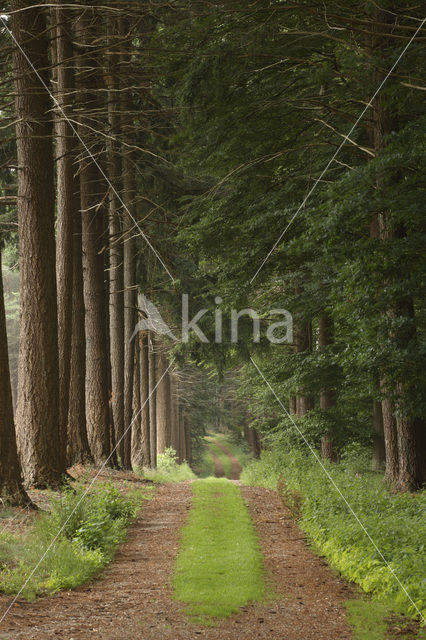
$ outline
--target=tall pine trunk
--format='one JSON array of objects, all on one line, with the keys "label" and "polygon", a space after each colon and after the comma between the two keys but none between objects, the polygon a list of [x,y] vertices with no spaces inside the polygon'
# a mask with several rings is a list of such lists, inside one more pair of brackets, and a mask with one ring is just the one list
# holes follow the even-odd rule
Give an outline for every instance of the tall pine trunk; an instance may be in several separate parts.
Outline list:
[{"label": "tall pine trunk", "polygon": [[109,174],[115,190],[110,193],[109,206],[109,248],[110,266],[109,270],[110,292],[110,329],[111,387],[112,385],[111,401],[118,455],[121,462],[124,458],[124,347],[124,287],[123,264],[123,232],[121,204],[117,195],[121,188],[122,172],[121,149],[116,139],[119,134],[121,126],[119,88],[119,54],[114,48],[117,32],[117,23],[116,19],[110,19],[108,24],[110,44],[112,51],[108,58],[109,62],[108,87],[108,118],[111,137],[109,141]]},{"label": "tall pine trunk", "polygon": [[157,380],[156,399],[156,412],[157,434],[157,454],[163,454],[165,450],[171,446],[171,402],[170,375],[168,371],[168,363],[164,352],[158,351],[157,358],[156,376]]},{"label": "tall pine trunk", "polygon": [[[124,204],[123,219],[124,242],[123,255],[124,283],[124,415],[125,429],[128,429],[124,439],[123,464],[125,468],[131,468],[131,429],[128,428],[131,422],[134,366],[134,352],[135,342],[131,339],[137,319],[136,255],[135,229],[133,219],[135,215],[136,180],[134,166],[129,148],[123,143],[122,148],[123,200]],[[121,92],[121,131],[123,142],[126,143],[130,141],[133,134],[133,104],[128,90]],[[131,41],[128,37],[125,43],[121,48],[120,62],[122,76],[126,71],[131,53],[125,50]],[[120,23],[120,28],[123,38],[128,34],[129,26],[126,18],[121,18]]]},{"label": "tall pine trunk", "polygon": [[[383,409],[383,413],[387,466],[386,477],[396,482],[396,490],[407,491],[417,490],[425,480],[426,467],[424,454],[426,425],[425,415],[416,415],[413,398],[420,397],[422,388],[417,380],[405,381],[403,372],[392,373],[392,380],[387,380],[386,371],[381,386],[391,392],[385,399],[388,404]],[[388,330],[388,338],[393,345],[395,353],[403,354],[410,349],[418,349],[417,330],[413,299],[410,292],[396,290],[394,297],[384,312],[388,319],[397,319],[394,330]],[[367,53],[370,57],[374,66],[373,76],[376,83],[382,82],[384,77],[383,67],[374,59],[378,54],[384,53],[390,45],[390,35],[393,27],[392,23],[391,12],[376,7],[371,30],[372,34],[367,45]],[[392,119],[392,115],[381,92],[372,101],[372,114],[369,131],[369,138],[377,156],[385,148],[387,135],[398,129],[398,122]],[[405,224],[394,219],[392,210],[382,210],[374,216],[371,226],[371,236],[378,239],[383,243],[389,243],[397,239],[403,240],[406,236]],[[394,402],[397,418],[389,409],[390,397]],[[382,183],[379,177],[376,181],[376,193],[380,194]],[[396,446],[398,458],[397,464],[394,450],[387,450]],[[400,264],[401,272],[407,268],[407,264]],[[394,282],[386,284],[391,290]],[[388,278],[392,280],[392,273]],[[395,180],[399,179],[396,174]]]},{"label": "tall pine trunk", "polygon": [[0,441],[1,445],[0,456],[0,499],[3,505],[20,506],[27,506],[32,502],[24,490],[22,483],[20,464],[18,458],[13,413],[12,394],[10,380],[4,299],[1,259],[1,249],[0,252]]},{"label": "tall pine trunk", "polygon": [[375,400],[373,402],[373,426],[374,430],[373,441],[373,452],[372,463],[373,469],[377,471],[381,470],[386,458],[384,434],[383,419],[382,403]]},{"label": "tall pine trunk", "polygon": [[191,420],[190,415],[184,413],[184,418],[183,416],[184,421],[185,439],[185,458],[188,463],[192,462],[191,461],[192,450],[191,443]]},{"label": "tall pine trunk", "polygon": [[51,104],[48,93],[29,64],[30,60],[47,86],[49,62],[45,13],[42,7],[28,8],[28,3],[21,0],[14,0],[11,4],[12,16],[11,21],[13,34],[19,46],[14,47],[13,60],[15,84],[16,126],[18,165],[18,213],[19,233],[21,312],[18,397],[16,413],[17,440],[26,483],[40,488],[60,485],[65,471],[64,441],[59,440],[59,379],[54,216],[54,194]]},{"label": "tall pine trunk", "polygon": [[[321,312],[319,318],[319,348],[325,348],[334,343],[334,328],[332,319],[327,312]],[[321,437],[321,454],[323,458],[334,462],[338,459],[332,433],[329,431]],[[329,383],[320,395],[320,406],[321,410],[326,411],[336,406],[336,393]]]},{"label": "tall pine trunk", "polygon": [[171,445],[175,452],[176,452],[178,461],[181,462],[180,440],[179,417],[179,394],[178,385],[175,373],[174,372],[170,374],[170,439]]},{"label": "tall pine trunk", "polygon": [[[304,353],[312,350],[312,321],[305,321],[295,330],[295,344],[297,353]],[[297,396],[292,402],[295,403],[295,408],[292,403],[290,413],[295,413],[297,417],[304,417],[308,412],[314,408],[314,401],[313,397],[304,395],[302,390],[302,394]]]},{"label": "tall pine trunk", "polygon": [[[124,212],[124,250],[123,254],[124,270],[124,422],[127,432],[124,440],[123,465],[126,469],[131,468],[130,452],[131,446],[131,428],[127,429],[131,425],[134,364],[134,355],[135,341],[131,339],[136,323],[137,315],[136,311],[137,305],[136,274],[136,256],[133,223],[128,212]],[[135,184],[132,164],[125,159],[123,166],[123,182],[124,186],[123,199],[128,211],[132,211],[135,194]]]},{"label": "tall pine trunk", "polygon": [[152,467],[151,458],[150,427],[149,398],[149,353],[148,336],[145,332],[141,334],[140,351],[140,387],[141,409],[141,424],[142,446],[142,454],[144,461],[144,466]]},{"label": "tall pine trunk", "polygon": [[157,467],[157,428],[156,405],[156,386],[157,382],[156,373],[156,362],[155,339],[153,334],[149,331],[148,336],[148,378],[149,400],[148,404],[149,410],[149,421],[150,443],[150,460],[152,469]]},{"label": "tall pine trunk", "polygon": [[[75,88],[73,63],[72,26],[70,11],[63,9],[58,9],[51,13],[56,21],[55,38],[52,45],[56,48],[56,98],[60,107],[56,114],[57,195],[57,235],[56,258],[58,301],[58,336],[59,358],[59,426],[61,442],[67,442],[67,431],[69,403],[73,296],[73,223],[79,209],[77,182],[74,177],[76,154],[76,139],[72,128],[65,116],[69,115],[69,108],[72,103],[72,94]],[[60,449],[65,456],[65,446]]]},{"label": "tall pine trunk", "polygon": [[69,465],[82,464],[93,462],[93,457],[91,453],[87,435],[85,402],[86,356],[85,313],[84,303],[83,280],[82,247],[82,222],[81,213],[79,209],[74,216],[73,225],[73,278],[71,346],[71,356],[68,421],[67,460]]},{"label": "tall pine trunk", "polygon": [[140,357],[140,337],[138,333],[134,339],[135,344],[134,351],[134,366],[132,403],[131,436],[131,465],[134,469],[137,466],[142,467],[144,464],[142,449],[141,409],[141,400]]},{"label": "tall pine trunk", "polygon": [[[96,464],[104,463],[109,456],[110,450],[109,383],[109,350],[106,321],[107,315],[106,290],[104,280],[104,269],[103,240],[105,228],[105,206],[106,186],[100,170],[92,156],[85,155],[80,161],[80,176],[83,248],[84,298],[86,312],[85,321],[86,343],[86,417],[88,438],[92,454]],[[81,104],[84,110],[80,117],[80,136],[87,141],[87,130],[83,125],[100,106],[97,89],[97,78],[100,71],[98,59],[92,48],[99,25],[99,18],[89,10],[81,19],[78,37],[80,46],[88,54],[80,58],[79,88]],[[95,138],[89,146],[98,163],[103,151],[102,143]]]}]

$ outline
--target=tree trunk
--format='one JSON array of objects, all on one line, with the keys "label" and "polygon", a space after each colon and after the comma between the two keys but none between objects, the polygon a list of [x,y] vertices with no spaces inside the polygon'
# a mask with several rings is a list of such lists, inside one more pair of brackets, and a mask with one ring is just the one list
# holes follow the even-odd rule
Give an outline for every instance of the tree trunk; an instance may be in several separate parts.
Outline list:
[{"label": "tree trunk", "polygon": [[250,427],[246,427],[246,438],[249,444],[249,448],[251,452],[255,458],[260,458],[260,441],[258,432],[254,429]]},{"label": "tree trunk", "polygon": [[[123,436],[125,427],[124,412],[124,287],[123,264],[123,234],[121,204],[117,196],[121,183],[122,166],[120,152],[120,146],[115,139],[120,133],[121,119],[119,113],[120,102],[118,90],[119,86],[118,77],[118,54],[113,51],[109,57],[109,88],[108,111],[110,131],[112,138],[109,142],[109,170],[112,183],[115,188],[115,192],[110,193],[109,206],[109,245],[110,267],[109,273],[110,281],[110,347],[112,391],[111,400],[115,431],[115,438],[118,445],[118,455],[122,463],[124,457],[124,441]],[[116,21],[112,18],[109,23],[110,35],[115,31]]]},{"label": "tree trunk", "polygon": [[373,404],[373,425],[374,429],[373,448],[372,466],[374,471],[380,471],[382,468],[386,458],[385,451],[382,404],[374,399]]},{"label": "tree trunk", "polygon": [[191,419],[188,414],[184,414],[184,419],[185,441],[186,449],[185,458],[190,465],[192,452],[191,451]]},{"label": "tree trunk", "polygon": [[[312,337],[312,321],[304,321],[302,325],[295,330],[295,339],[296,353],[310,352],[312,349],[313,338]],[[298,418],[303,417],[307,413],[314,408],[314,399],[309,396],[301,395],[296,397],[295,402],[295,413]]]},{"label": "tree trunk", "polygon": [[[385,412],[383,410],[387,464],[386,478],[394,481],[397,470],[396,490],[409,491],[417,490],[425,480],[425,458],[422,447],[425,443],[426,420],[424,415],[415,415],[415,410],[410,405],[409,397],[421,396],[423,388],[408,388],[410,384],[415,387],[417,381],[405,382],[402,373],[396,383],[392,380],[392,390],[396,408],[400,417],[395,421],[390,419],[386,425]],[[389,317],[393,316],[405,321],[393,332],[389,332],[388,336],[395,347],[396,352],[404,352],[409,348],[415,348],[417,340],[417,332],[413,301],[411,293],[397,292],[393,302],[385,312]],[[384,70],[374,59],[378,52],[387,46],[393,25],[391,14],[376,6],[371,36],[367,45],[367,52],[372,58],[374,67],[372,76],[377,84],[384,79]],[[386,146],[386,135],[398,129],[398,122],[391,119],[391,112],[386,106],[383,94],[379,92],[372,102],[372,117],[370,122],[369,137],[377,155]],[[392,217],[392,211],[386,210],[377,213],[372,221],[371,228],[371,236],[385,243],[398,238],[402,239],[406,237],[406,231],[403,224],[395,225],[395,221]],[[393,451],[388,452],[388,445],[394,447],[395,440],[398,454],[398,464],[396,465]],[[376,193],[382,188],[380,178],[376,183]],[[407,264],[400,264],[400,270],[407,269]],[[392,428],[396,433],[386,433]],[[389,384],[384,380],[383,386]],[[391,414],[387,411],[386,418]]]},{"label": "tree trunk", "polygon": [[[319,348],[325,348],[334,343],[334,328],[332,318],[325,312],[321,312],[319,318]],[[332,462],[336,461],[338,456],[336,451],[332,433],[329,431],[322,436],[321,441],[321,453],[322,457]],[[321,394],[320,399],[320,409],[326,411],[336,406],[336,395],[334,389],[330,388],[326,388]]]},{"label": "tree trunk", "polygon": [[73,237],[73,264],[72,327],[70,379],[69,397],[67,455],[68,465],[92,463],[94,458],[91,453],[87,434],[85,404],[86,353],[85,317],[83,286],[82,241],[82,221],[81,212],[77,211],[74,217],[73,226],[74,230]]},{"label": "tree trunk", "polygon": [[[131,337],[135,328],[137,316],[136,314],[137,302],[136,279],[136,257],[133,224],[128,213],[124,212],[124,253],[123,257],[124,265],[124,408],[125,428],[127,429],[131,421],[131,415],[134,368],[134,350],[135,344]],[[124,186],[124,201],[128,210],[132,210],[135,190],[132,164],[124,160],[123,166]],[[124,440],[124,454],[123,463],[125,468],[131,468],[130,455],[131,430],[129,430]]]},{"label": "tree trunk", "polygon": [[[396,423],[396,419],[394,415],[393,406],[391,399],[385,397],[382,401],[382,408],[383,424],[385,447],[386,466],[385,477],[386,482],[393,484],[397,482],[399,473],[398,444]],[[382,391],[385,389],[382,383]]]},{"label": "tree trunk", "polygon": [[[134,348],[135,344],[131,337],[135,328],[137,316],[136,257],[135,231],[134,227],[136,184],[135,172],[130,149],[123,144],[122,149],[123,164],[122,168],[123,182],[123,198],[124,205],[123,218],[124,240],[123,258],[124,278],[124,409],[125,429],[129,426],[131,418],[134,366]],[[130,140],[133,118],[132,114],[133,106],[128,90],[121,93],[121,133],[125,142]],[[124,446],[124,456],[123,463],[125,468],[130,468],[131,430],[126,435]],[[120,58],[122,71],[130,61],[130,52],[123,52],[124,46]],[[123,36],[129,32],[127,22],[124,17],[120,22],[120,29]]]},{"label": "tree trunk", "polygon": [[13,413],[12,394],[11,390],[7,342],[5,311],[2,273],[1,264],[1,249],[0,252],[0,441],[1,445],[0,464],[0,500],[2,505],[19,506],[31,505],[31,501],[24,489],[22,483],[20,464],[18,458]]},{"label": "tree trunk", "polygon": [[156,376],[157,380],[156,399],[157,439],[157,454],[162,454],[165,450],[171,446],[171,402],[170,375],[167,369],[168,365],[165,354],[160,351],[157,355],[157,367]]},{"label": "tree trunk", "polygon": [[156,406],[156,364],[155,339],[152,333],[148,333],[148,373],[149,395],[149,400],[148,404],[149,412],[150,451],[151,468],[156,468],[157,464],[157,429]]},{"label": "tree trunk", "polygon": [[134,386],[132,396],[131,442],[131,465],[134,469],[137,466],[143,467],[144,463],[142,451],[141,409],[141,398],[140,393],[141,387],[140,372],[140,337],[138,333],[134,339],[135,344],[134,353],[134,369],[133,382]]},{"label": "tree trunk", "polygon": [[144,333],[141,334],[140,371],[140,376],[141,416],[142,456],[143,456],[144,466],[151,467],[150,419],[149,406],[149,354],[148,335]]},{"label": "tree trunk", "polygon": [[171,372],[170,377],[170,437],[171,445],[177,455],[178,462],[181,463],[180,440],[179,417],[179,410],[178,405],[179,403],[178,386],[175,374]]},{"label": "tree trunk", "polygon": [[181,462],[189,462],[187,458],[187,449],[186,436],[184,418],[184,412],[181,408],[179,411],[179,455]]},{"label": "tree trunk", "polygon": [[[73,295],[73,222],[78,213],[79,205],[77,199],[78,191],[74,173],[76,139],[72,128],[64,116],[68,114],[74,88],[73,52],[72,37],[69,31],[71,20],[70,11],[63,9],[56,9],[53,13],[56,24],[56,38],[53,42],[56,47],[56,98],[61,108],[56,115],[57,198],[57,232],[56,265],[58,300],[58,336],[59,358],[59,429],[61,442],[67,442],[67,431],[70,385],[70,375]],[[61,447],[61,452],[66,455],[65,447]]]},{"label": "tree trunk", "polygon": [[59,378],[54,218],[54,193],[51,106],[49,96],[28,63],[29,58],[47,85],[49,68],[46,23],[43,7],[28,8],[28,3],[21,0],[13,0],[11,21],[13,34],[19,46],[14,48],[13,59],[15,85],[16,127],[18,162],[18,214],[19,232],[21,312],[18,397],[16,415],[17,439],[26,483],[40,488],[61,486],[65,470],[65,456],[61,453],[65,443],[59,440]]},{"label": "tree trunk", "polygon": [[[91,156],[80,159],[80,175],[83,241],[84,297],[86,312],[85,324],[86,336],[86,418],[89,443],[96,464],[105,463],[110,454],[109,411],[109,365],[108,340],[106,323],[107,313],[107,305],[104,281],[104,268],[103,243],[106,187],[100,169]],[[84,111],[80,117],[83,122],[100,106],[96,89],[97,78],[100,71],[97,58],[93,55],[87,56],[79,63],[83,71],[79,74],[80,82],[79,92]],[[96,15],[91,15],[90,8],[80,21],[79,38],[84,48],[91,47],[99,21]],[[97,140],[92,140],[91,151],[98,160],[103,150],[102,144]],[[87,131],[82,124],[80,128],[82,138],[87,138]]]}]

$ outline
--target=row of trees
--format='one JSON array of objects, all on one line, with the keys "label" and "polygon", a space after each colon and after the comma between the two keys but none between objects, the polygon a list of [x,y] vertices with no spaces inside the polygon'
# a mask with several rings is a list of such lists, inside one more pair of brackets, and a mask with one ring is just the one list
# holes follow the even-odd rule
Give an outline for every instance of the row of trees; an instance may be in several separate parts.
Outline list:
[{"label": "row of trees", "polygon": [[[197,266],[192,282],[193,293],[205,302],[220,295],[223,315],[235,308],[253,307],[266,317],[270,308],[284,308],[292,312],[296,337],[292,345],[253,344],[250,330],[237,346],[229,340],[208,349],[194,344],[194,353],[217,365],[241,363],[243,386],[254,424],[265,433],[295,433],[293,421],[332,462],[352,440],[372,446],[376,469],[386,463],[386,479],[399,490],[416,490],[425,480],[426,419],[425,337],[425,222],[423,206],[422,132],[425,124],[422,79],[423,15],[407,2],[328,2],[324,5],[307,0],[293,4],[262,0],[251,5],[235,0],[204,5],[197,3],[163,18],[162,27],[151,36],[152,65],[162,70],[157,95],[164,107],[172,110],[173,133],[169,138],[170,156],[198,188],[190,191],[182,182],[178,246]],[[271,392],[251,364],[242,364],[252,355],[275,390],[285,400],[292,419],[282,415]],[[205,332],[214,335],[213,328],[206,323]]]},{"label": "row of trees", "polygon": [[[8,361],[3,290],[0,291],[0,382],[0,494],[4,503],[29,503],[22,483],[39,488],[61,486],[69,464],[93,462],[97,465],[156,466],[156,455],[172,445],[181,461],[191,456],[190,418],[184,391],[186,382],[171,364],[167,350],[151,332],[134,332],[139,316],[137,296],[138,286],[153,287],[158,253],[139,239],[140,223],[149,213],[150,204],[142,170],[150,152],[142,148],[144,139],[151,135],[149,117],[149,81],[137,57],[141,52],[138,39],[149,21],[142,5],[135,14],[120,3],[75,8],[69,5],[48,8],[25,0],[15,0],[10,4],[1,37],[5,55],[2,110],[17,134],[4,136],[2,177],[4,214],[3,241],[14,244],[15,212],[17,208],[20,284],[20,329],[17,401],[14,420]],[[154,207],[150,220],[170,232],[168,216]]]},{"label": "row of trees", "polygon": [[[254,451],[260,447],[248,424],[264,433],[293,434],[295,424],[333,462],[353,440],[372,446],[377,469],[386,463],[386,479],[400,490],[418,489],[425,477],[426,400],[425,357],[425,224],[421,199],[424,119],[421,74],[422,15],[408,3],[327,2],[326,7],[310,0],[290,5],[279,0],[208,2],[93,3],[47,7],[16,0],[3,9],[9,15],[2,33],[4,63],[2,151],[3,221],[13,225],[16,182],[21,286],[21,331],[16,418],[18,446],[26,482],[38,486],[59,484],[69,463],[94,458],[95,464],[155,464],[155,452],[173,443],[181,459],[189,457],[189,423],[196,437],[200,415],[209,413],[205,395],[217,388],[204,372],[215,370],[231,398],[230,407],[243,406],[236,428],[244,423]],[[191,306],[211,310],[199,322],[210,343],[200,342],[192,332],[188,344],[141,333],[131,340],[138,319],[137,289],[156,304],[173,333],[181,322],[181,294],[190,294]],[[295,331],[293,344],[253,343],[250,322],[240,328],[238,344],[227,334],[226,319],[233,309],[256,308],[266,326],[269,308],[284,308],[292,313]],[[291,420],[279,410],[271,392],[250,362],[253,357],[276,392],[286,401]],[[223,340],[218,344],[212,320],[219,309],[223,319]],[[6,227],[8,248],[14,244],[13,227]]]}]

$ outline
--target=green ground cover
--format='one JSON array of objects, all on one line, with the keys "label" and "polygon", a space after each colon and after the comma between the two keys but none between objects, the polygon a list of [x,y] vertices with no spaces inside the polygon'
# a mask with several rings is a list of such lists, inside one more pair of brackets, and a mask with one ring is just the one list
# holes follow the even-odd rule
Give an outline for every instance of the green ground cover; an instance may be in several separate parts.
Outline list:
[{"label": "green ground cover", "polygon": [[52,498],[50,511],[38,515],[31,526],[20,536],[7,533],[0,534],[0,591],[13,595],[19,593],[23,597],[30,599],[38,595],[51,594],[61,589],[71,589],[89,580],[113,558],[117,545],[125,540],[127,528],[137,514],[144,499],[153,496],[152,488],[144,488],[144,492],[134,490],[123,496],[113,484],[103,484],[95,485],[86,496],[86,487],[82,484],[78,484],[65,490],[61,496]]},{"label": "green ground cover", "polygon": [[181,546],[175,568],[173,579],[174,596],[177,600],[186,603],[185,612],[199,622],[211,624],[218,619],[227,617],[236,612],[248,602],[262,600],[268,592],[265,582],[265,572],[263,560],[253,522],[238,487],[225,479],[210,478],[193,483],[194,497],[188,525],[183,528],[181,535]]},{"label": "green ground cover", "polygon": [[[358,457],[353,450],[338,464],[324,463],[326,470],[347,500],[346,504],[315,459],[298,449],[287,449],[283,447],[263,452],[260,460],[251,462],[243,471],[242,480],[244,484],[263,486],[276,489],[280,478],[281,492],[286,503],[300,508],[300,526],[308,535],[315,549],[327,558],[331,565],[346,578],[356,583],[366,592],[372,594],[373,599],[386,605],[389,610],[412,616],[418,616],[418,610],[424,616],[426,612],[426,556],[425,551],[426,529],[426,491],[415,494],[391,494],[385,486],[381,474],[371,473],[369,456],[360,450]],[[350,509],[348,503],[355,512],[375,544],[370,540]]]}]

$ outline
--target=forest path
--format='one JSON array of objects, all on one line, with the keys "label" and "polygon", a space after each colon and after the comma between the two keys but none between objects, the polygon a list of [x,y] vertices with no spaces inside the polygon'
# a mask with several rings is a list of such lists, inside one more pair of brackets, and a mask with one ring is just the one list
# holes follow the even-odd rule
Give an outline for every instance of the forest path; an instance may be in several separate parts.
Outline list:
[{"label": "forest path", "polygon": [[[0,626],[0,639],[65,640],[118,640],[131,638],[135,640],[189,640],[200,636],[210,640],[264,639],[271,640],[348,640],[353,637],[346,623],[343,602],[352,596],[349,587],[335,576],[325,563],[309,549],[297,524],[288,516],[275,492],[257,487],[241,487],[243,496],[248,505],[258,531],[270,583],[275,595],[269,601],[245,606],[239,614],[221,622],[215,627],[203,627],[193,623],[182,612],[182,605],[172,599],[171,577],[178,550],[180,528],[185,524],[192,497],[191,482],[159,486],[155,499],[145,502],[142,513],[130,530],[127,542],[121,546],[113,563],[93,583],[68,592],[62,592],[51,598],[41,598],[34,602],[19,601]],[[0,609],[4,609],[11,599],[0,597]]]},{"label": "forest path", "polygon": [[226,446],[217,441],[215,441],[216,446],[220,448],[224,454],[228,456],[230,460],[231,464],[230,479],[233,480],[239,480],[242,471],[242,467],[236,457],[232,455],[226,447]]},{"label": "forest path", "polygon": [[225,474],[223,466],[221,461],[219,457],[216,453],[215,454],[211,448],[210,450],[212,457],[213,455],[214,465],[214,471],[215,477],[220,478],[225,477]]}]

